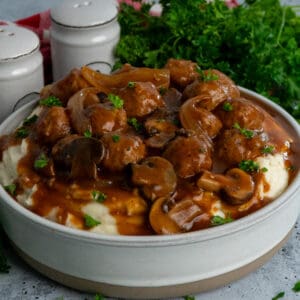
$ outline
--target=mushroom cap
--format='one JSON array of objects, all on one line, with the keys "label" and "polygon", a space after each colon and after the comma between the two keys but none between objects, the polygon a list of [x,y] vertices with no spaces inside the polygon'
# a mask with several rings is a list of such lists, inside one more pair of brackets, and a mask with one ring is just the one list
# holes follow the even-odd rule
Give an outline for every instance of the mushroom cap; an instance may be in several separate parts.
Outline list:
[{"label": "mushroom cap", "polygon": [[176,174],[172,165],[169,161],[161,157],[157,156],[153,156],[145,159],[139,164],[132,164],[132,181],[135,185],[140,186],[143,193],[146,197],[152,201],[160,197],[167,196],[171,195],[174,191],[176,187],[177,179]]},{"label": "mushroom cap", "polygon": [[91,178],[95,179],[97,176],[97,164],[99,164],[103,158],[105,152],[103,144],[100,140],[93,138],[87,138],[82,136],[76,135],[71,135],[58,141],[52,149],[52,156],[57,166],[61,165],[68,168],[70,171],[70,176],[72,179],[81,178]]}]

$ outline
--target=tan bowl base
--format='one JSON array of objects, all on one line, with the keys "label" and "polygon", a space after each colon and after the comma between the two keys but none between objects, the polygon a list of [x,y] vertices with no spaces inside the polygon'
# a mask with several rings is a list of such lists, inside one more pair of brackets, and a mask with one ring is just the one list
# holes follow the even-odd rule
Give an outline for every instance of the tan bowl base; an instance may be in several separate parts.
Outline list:
[{"label": "tan bowl base", "polygon": [[110,297],[133,299],[157,299],[173,297],[178,297],[186,295],[191,295],[223,286],[237,280],[255,270],[268,261],[287,241],[291,233],[291,230],[283,240],[268,252],[254,261],[244,266],[224,274],[210,278],[189,283],[168,286],[152,287],[131,287],[107,284],[105,283],[92,281],[69,275],[55,270],[45,265],[40,263],[26,254],[20,249],[14,245],[17,252],[22,258],[26,262],[32,267],[49,278],[63,285],[82,291],[93,293],[98,293]]}]

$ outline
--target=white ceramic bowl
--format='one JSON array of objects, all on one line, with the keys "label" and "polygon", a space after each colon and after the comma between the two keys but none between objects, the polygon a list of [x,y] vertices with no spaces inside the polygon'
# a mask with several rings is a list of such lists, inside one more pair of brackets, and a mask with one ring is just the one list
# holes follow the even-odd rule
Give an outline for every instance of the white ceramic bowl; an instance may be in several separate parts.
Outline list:
[{"label": "white ceramic bowl", "polygon": [[[4,189],[0,187],[0,215],[4,229],[19,253],[29,264],[47,276],[65,285],[91,292],[100,292],[108,296],[127,298],[160,298],[186,295],[217,287],[237,279],[255,269],[266,261],[283,245],[297,218],[300,208],[300,176],[299,172],[285,192],[273,202],[248,216],[228,224],[191,233],[163,236],[103,236],[66,227],[44,219],[24,208],[11,198]],[[241,87],[241,92],[247,97],[253,99],[268,109],[273,116],[282,120],[287,130],[294,136],[297,148],[299,149],[300,133],[299,124],[282,109],[265,98]],[[29,103],[10,116],[0,127],[0,135],[10,132],[18,125],[31,110],[34,104]]]}]

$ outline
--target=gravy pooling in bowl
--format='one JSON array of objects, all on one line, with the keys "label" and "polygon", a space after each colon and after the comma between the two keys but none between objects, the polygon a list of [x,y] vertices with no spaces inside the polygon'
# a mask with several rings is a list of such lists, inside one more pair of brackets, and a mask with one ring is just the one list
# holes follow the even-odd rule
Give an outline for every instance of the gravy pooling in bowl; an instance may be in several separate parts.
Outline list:
[{"label": "gravy pooling in bowl", "polygon": [[44,88],[41,92],[41,99],[35,109],[12,134],[0,137],[1,151],[0,182],[19,203],[41,216],[68,226],[105,234],[142,235],[182,233],[206,228],[230,222],[254,212],[276,198],[287,188],[298,168],[293,148],[296,144],[292,137],[268,112],[253,101],[244,98],[235,84],[224,74],[216,70],[199,70],[196,64],[190,61],[170,59],[164,69],[137,68],[127,65],[111,75],[102,74],[85,67],[80,70],[73,70],[67,77]]}]

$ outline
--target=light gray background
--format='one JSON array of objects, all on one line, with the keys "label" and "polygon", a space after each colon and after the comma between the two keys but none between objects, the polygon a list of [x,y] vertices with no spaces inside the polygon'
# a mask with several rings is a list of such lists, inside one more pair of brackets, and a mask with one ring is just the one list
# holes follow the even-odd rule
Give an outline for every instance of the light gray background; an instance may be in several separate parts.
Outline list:
[{"label": "light gray background", "polygon": [[[300,293],[296,294],[291,290],[296,281],[300,280],[300,226],[296,225],[291,237],[287,244],[266,264],[255,272],[238,281],[219,289],[195,296],[197,300],[237,300],[241,299],[248,300],[271,300],[279,291],[285,291],[285,299],[291,300],[296,299],[300,299]],[[0,300],[29,300],[33,299],[46,300],[55,300],[61,297],[65,300],[93,300],[95,295],[82,293],[73,290],[62,286],[50,280],[39,274],[24,263],[14,252],[9,245],[6,250],[11,268],[10,274],[0,274]],[[59,3],[59,0],[0,0],[0,20],[14,20],[25,17],[46,9]],[[300,4],[299,1],[295,0],[293,1],[285,1],[295,5]],[[300,223],[300,217],[297,222]]]}]

